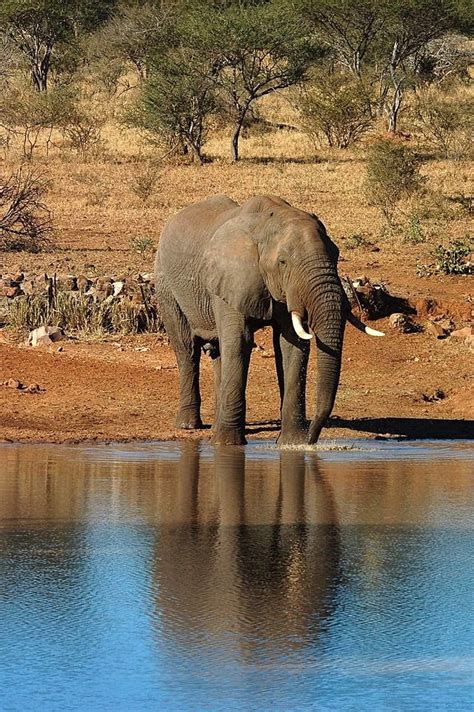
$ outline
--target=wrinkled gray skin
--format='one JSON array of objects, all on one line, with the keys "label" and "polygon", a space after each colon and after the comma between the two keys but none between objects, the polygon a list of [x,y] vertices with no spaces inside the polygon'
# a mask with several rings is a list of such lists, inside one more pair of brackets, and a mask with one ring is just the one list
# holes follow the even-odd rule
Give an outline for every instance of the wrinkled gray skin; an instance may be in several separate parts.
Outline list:
[{"label": "wrinkled gray skin", "polygon": [[[165,327],[176,355],[180,377],[180,404],[176,424],[181,429],[201,428],[199,378],[199,363],[203,344],[214,358],[216,393],[216,416],[213,428],[213,442],[223,444],[245,444],[245,392],[254,332],[265,325],[273,326],[276,364],[281,400],[281,432],[278,443],[289,444],[305,442],[315,443],[333,407],[339,380],[347,304],[337,272],[338,250],[327,235],[324,225],[313,215],[291,207],[287,202],[273,196],[256,196],[241,206],[225,196],[215,196],[203,202],[187,207],[168,221],[162,234],[155,262],[157,294]],[[317,395],[314,415],[307,433],[305,421],[305,391],[309,343],[297,337],[291,322],[290,311],[298,312],[316,336],[317,354]]]}]

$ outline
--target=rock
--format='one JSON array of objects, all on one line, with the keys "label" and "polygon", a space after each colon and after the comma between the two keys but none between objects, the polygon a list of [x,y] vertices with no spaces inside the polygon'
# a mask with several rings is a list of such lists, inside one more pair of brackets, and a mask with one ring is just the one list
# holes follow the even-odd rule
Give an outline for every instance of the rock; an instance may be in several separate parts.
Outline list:
[{"label": "rock", "polygon": [[438,388],[431,393],[422,393],[421,398],[426,402],[437,402],[446,398],[446,395],[442,389]]},{"label": "rock", "polygon": [[77,287],[80,291],[85,292],[92,286],[92,281],[83,275],[79,275],[77,278]]},{"label": "rock", "polygon": [[397,330],[403,333],[411,333],[419,331],[419,327],[415,324],[412,321],[408,315],[398,312],[397,312],[390,315],[389,319],[389,323],[392,328]]},{"label": "rock", "polygon": [[34,294],[35,290],[35,286],[33,281],[30,279],[22,282],[22,289],[23,293],[30,296]]},{"label": "rock", "polygon": [[447,331],[438,323],[433,321],[428,321],[425,325],[426,331],[438,339],[445,339],[449,335]]},{"label": "rock", "polygon": [[454,328],[454,323],[452,319],[448,317],[444,316],[437,316],[432,319],[432,321],[440,326],[449,334]]},{"label": "rock", "polygon": [[451,332],[451,337],[454,338],[463,338],[467,339],[470,337],[474,336],[474,326],[466,326],[466,327]]},{"label": "rock", "polygon": [[45,389],[42,389],[39,384],[35,383],[30,385],[25,389],[26,392],[31,393],[38,393]]},{"label": "rock", "polygon": [[58,327],[42,326],[30,332],[27,343],[34,347],[41,345],[47,345],[59,341],[64,338],[62,330]]},{"label": "rock", "polygon": [[15,389],[20,390],[23,388],[23,384],[19,381],[15,379],[9,379],[3,383],[4,386]]},{"label": "rock", "polygon": [[124,291],[124,282],[122,281],[115,281],[117,282],[113,282],[113,296],[117,296]]}]

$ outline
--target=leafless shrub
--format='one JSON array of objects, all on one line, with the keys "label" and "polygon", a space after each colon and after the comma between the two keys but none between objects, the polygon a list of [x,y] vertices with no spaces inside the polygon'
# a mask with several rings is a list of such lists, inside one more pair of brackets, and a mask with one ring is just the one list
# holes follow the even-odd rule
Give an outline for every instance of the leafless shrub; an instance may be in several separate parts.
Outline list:
[{"label": "leafless shrub", "polygon": [[129,181],[129,185],[131,190],[137,197],[141,199],[144,204],[148,201],[155,191],[157,187],[161,174],[159,166],[154,163],[149,163],[144,166],[137,169],[132,175]]},{"label": "leafless shrub", "polygon": [[460,92],[452,93],[446,93],[433,86],[418,91],[413,109],[414,115],[414,124],[430,148],[437,152],[442,158],[462,159],[473,155],[472,133],[474,128],[474,103],[473,98]]},{"label": "leafless shrub", "polygon": [[67,108],[66,96],[61,89],[39,93],[30,88],[15,85],[0,93],[0,126],[9,137],[16,137],[21,143],[23,158],[31,160],[35,151],[43,140],[48,153],[52,133],[54,128],[62,126]]},{"label": "leafless shrub", "polygon": [[41,176],[35,174],[26,167],[22,167],[5,180],[0,177],[0,250],[24,250],[36,252],[48,244],[52,228],[50,213],[43,200],[48,184]]}]

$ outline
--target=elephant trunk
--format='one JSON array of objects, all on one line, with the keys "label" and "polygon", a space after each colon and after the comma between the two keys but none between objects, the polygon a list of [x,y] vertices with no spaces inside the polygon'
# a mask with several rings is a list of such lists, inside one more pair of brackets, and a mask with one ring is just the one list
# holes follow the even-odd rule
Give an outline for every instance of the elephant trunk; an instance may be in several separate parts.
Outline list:
[{"label": "elephant trunk", "polygon": [[316,443],[321,431],[332,411],[339,382],[346,311],[343,289],[333,263],[325,263],[314,268],[311,275],[306,274],[305,282],[308,286],[302,298],[307,314],[309,327],[316,337],[317,356],[316,373],[317,380],[315,410],[310,426],[308,439],[309,443]]}]

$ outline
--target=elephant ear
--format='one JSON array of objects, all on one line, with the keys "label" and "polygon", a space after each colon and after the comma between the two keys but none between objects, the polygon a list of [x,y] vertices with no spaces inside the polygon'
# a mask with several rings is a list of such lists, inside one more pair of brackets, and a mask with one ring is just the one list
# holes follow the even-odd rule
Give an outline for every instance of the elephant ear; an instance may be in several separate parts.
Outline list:
[{"label": "elephant ear", "polygon": [[242,219],[236,218],[225,222],[214,234],[206,250],[205,261],[207,268],[207,288],[210,293],[216,295],[237,311],[247,316],[259,319],[270,319],[272,312],[272,303],[271,296],[265,285],[260,271],[258,250],[249,230]]}]

